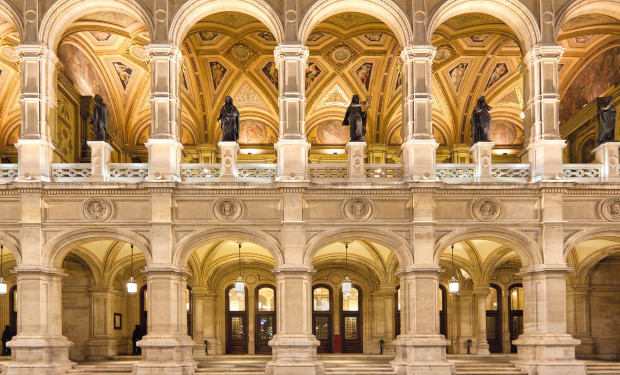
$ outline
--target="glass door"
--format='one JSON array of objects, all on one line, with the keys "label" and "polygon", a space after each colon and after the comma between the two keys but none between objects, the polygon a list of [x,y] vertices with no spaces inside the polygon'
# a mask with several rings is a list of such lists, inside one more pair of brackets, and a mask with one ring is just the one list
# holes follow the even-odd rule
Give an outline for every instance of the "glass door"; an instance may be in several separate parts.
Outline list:
[{"label": "glass door", "polygon": [[361,289],[356,286],[352,286],[350,293],[341,293],[341,322],[340,326],[341,336],[341,353],[363,353],[362,318],[362,296]]},{"label": "glass door", "polygon": [[255,354],[271,354],[272,350],[268,343],[276,332],[275,287],[266,285],[264,286],[259,286],[256,290],[256,325],[255,350]]},{"label": "glass door", "polygon": [[487,341],[489,345],[489,351],[492,353],[502,353],[502,335],[501,312],[502,311],[501,304],[502,293],[500,287],[492,284],[490,286],[490,292],[487,296],[486,301],[486,327]]},{"label": "glass door", "polygon": [[242,292],[237,292],[233,285],[227,288],[226,293],[226,316],[227,322],[226,327],[227,331],[226,354],[248,354],[248,331],[247,298],[247,288]]},{"label": "glass door", "polygon": [[332,353],[332,291],[330,287],[326,285],[316,285],[313,289],[313,300],[312,329],[316,339],[320,341],[320,345],[317,349],[317,353]]},{"label": "glass door", "polygon": [[522,284],[515,284],[509,287],[509,328],[511,344],[511,353],[517,353],[517,347],[511,343],[512,341],[517,339],[523,332],[523,291]]}]

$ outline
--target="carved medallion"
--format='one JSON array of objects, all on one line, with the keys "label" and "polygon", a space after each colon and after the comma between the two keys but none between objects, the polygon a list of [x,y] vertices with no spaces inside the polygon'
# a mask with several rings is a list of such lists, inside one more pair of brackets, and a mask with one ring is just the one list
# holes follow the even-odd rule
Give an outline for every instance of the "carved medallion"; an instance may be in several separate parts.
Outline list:
[{"label": "carved medallion", "polygon": [[483,198],[475,201],[472,206],[472,213],[474,217],[478,220],[483,221],[489,221],[496,220],[499,216],[501,211],[501,207],[498,201],[492,198]]},{"label": "carved medallion", "polygon": [[214,206],[214,213],[216,217],[220,220],[225,221],[235,221],[241,216],[242,210],[241,204],[236,199],[232,198],[222,198],[217,201]]},{"label": "carved medallion", "polygon": [[601,213],[604,218],[610,221],[620,221],[620,198],[612,198],[614,199],[609,199],[603,202],[600,206]]},{"label": "carved medallion", "polygon": [[83,209],[84,215],[88,220],[93,221],[103,221],[109,218],[112,212],[112,205],[108,201],[98,198],[94,198],[87,200],[84,204]]},{"label": "carved medallion", "polygon": [[354,198],[345,202],[344,207],[344,214],[347,219],[354,221],[365,221],[369,219],[372,213],[373,209],[371,203],[367,200],[363,198]]}]

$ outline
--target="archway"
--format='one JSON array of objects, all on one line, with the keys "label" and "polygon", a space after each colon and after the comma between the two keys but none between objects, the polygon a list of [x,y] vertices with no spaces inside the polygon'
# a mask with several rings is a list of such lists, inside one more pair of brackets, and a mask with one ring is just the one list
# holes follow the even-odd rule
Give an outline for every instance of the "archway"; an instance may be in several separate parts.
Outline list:
[{"label": "archway", "polygon": [[16,303],[17,291],[16,278],[12,271],[17,265],[16,259],[11,250],[0,242],[1,249],[0,260],[1,265],[0,274],[1,281],[0,288],[0,327],[2,327],[2,356],[11,355],[11,349],[6,347],[6,343],[17,334],[17,315],[18,307]]},{"label": "archway", "polygon": [[[22,27],[12,7],[2,1],[0,4],[0,37],[3,41],[2,50],[3,57],[0,61],[0,69],[2,73],[0,76],[0,102],[4,104],[0,108],[0,164],[15,164],[18,162],[17,157],[18,152],[15,146],[20,136],[21,120],[20,72],[18,55],[16,48],[21,42]],[[5,181],[10,180],[10,175],[6,175],[8,171],[3,171],[2,176]]]}]

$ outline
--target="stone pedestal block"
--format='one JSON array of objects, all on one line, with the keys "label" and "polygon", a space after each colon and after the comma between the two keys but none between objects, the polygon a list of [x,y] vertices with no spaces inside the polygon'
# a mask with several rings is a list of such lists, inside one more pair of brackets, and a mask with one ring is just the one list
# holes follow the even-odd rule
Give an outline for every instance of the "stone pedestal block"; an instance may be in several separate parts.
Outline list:
[{"label": "stone pedestal block", "polygon": [[12,349],[12,357],[11,362],[5,364],[2,370],[2,374],[15,375],[63,375],[76,364],[68,359],[69,348],[73,345],[65,336],[45,337],[36,337],[17,334],[7,345]]},{"label": "stone pedestal block", "polygon": [[274,145],[277,155],[277,171],[276,180],[281,181],[294,182],[308,182],[308,155],[310,148],[310,144],[304,140],[294,139],[281,139]]},{"label": "stone pedestal block", "polygon": [[218,143],[219,149],[220,147],[221,158],[220,181],[228,182],[232,182],[236,181],[237,177],[237,156],[239,151],[239,147],[237,143],[228,141],[226,142],[223,141]]},{"label": "stone pedestal block", "polygon": [[564,140],[559,139],[555,140],[538,140],[527,146],[523,154],[526,162],[531,164],[531,173],[533,181],[548,180],[563,180],[565,177],[563,171],[563,156],[562,151],[566,144]]},{"label": "stone pedestal block", "polygon": [[18,152],[18,177],[20,181],[50,181],[51,175],[51,164],[54,148],[49,141],[41,139],[19,139],[16,145]]},{"label": "stone pedestal block", "polygon": [[475,181],[482,182],[488,182],[493,180],[493,177],[491,173],[492,159],[492,150],[495,144],[492,142],[478,142],[471,147],[469,151],[471,155],[472,162],[476,164],[475,177]]},{"label": "stone pedestal block", "polygon": [[399,375],[452,375],[456,374],[455,365],[447,360],[446,353],[446,347],[450,342],[438,334],[417,334],[415,335],[399,335],[394,342],[396,355],[391,364],[395,372]]},{"label": "stone pedestal block", "polygon": [[348,155],[348,165],[349,181],[354,182],[361,182],[365,180],[365,164],[364,160],[365,154],[365,150],[367,146],[366,142],[349,142],[346,146],[346,151]]},{"label": "stone pedestal block", "polygon": [[198,364],[193,360],[193,348],[195,344],[187,335],[163,335],[149,334],[136,344],[142,349],[142,358],[140,362],[134,364],[132,374],[135,375],[193,375]]},{"label": "stone pedestal block", "polygon": [[580,344],[580,340],[574,339],[570,334],[531,334],[523,333],[517,340],[513,340],[513,344],[518,347],[518,357],[513,363],[522,370],[528,372],[528,374],[549,375],[584,375],[587,373],[585,363],[575,359],[575,348]]},{"label": "stone pedestal block", "polygon": [[149,139],[149,141],[145,144],[148,150],[149,164],[149,181],[180,181],[180,174],[181,152],[183,148],[181,143],[173,139]]},{"label": "stone pedestal block", "polygon": [[98,182],[109,181],[109,165],[113,149],[110,145],[103,141],[88,141],[87,143],[91,150],[91,160],[92,174],[88,181]]},{"label": "stone pedestal block", "polygon": [[592,152],[595,156],[596,162],[603,164],[603,167],[601,173],[602,180],[608,182],[620,182],[619,161],[619,154],[620,142],[606,142],[595,148]]},{"label": "stone pedestal block", "polygon": [[403,143],[401,147],[401,155],[404,165],[404,176],[405,180],[434,180],[435,176],[436,150],[439,144],[433,139],[412,139]]},{"label": "stone pedestal block", "polygon": [[272,360],[266,364],[265,375],[321,375],[324,373],[323,364],[317,360],[316,348],[321,344],[313,335],[303,334],[276,334],[269,343],[272,348]]}]

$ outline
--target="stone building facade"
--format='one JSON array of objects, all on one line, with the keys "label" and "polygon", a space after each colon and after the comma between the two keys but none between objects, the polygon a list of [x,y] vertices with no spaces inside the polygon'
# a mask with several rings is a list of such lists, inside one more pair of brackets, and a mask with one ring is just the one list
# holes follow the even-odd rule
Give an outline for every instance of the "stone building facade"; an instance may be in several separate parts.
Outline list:
[{"label": "stone building facade", "polygon": [[[394,354],[393,367],[397,374],[452,374],[455,370],[445,353],[516,352],[516,366],[531,374],[586,374],[583,358],[620,359],[619,295],[620,189],[618,141],[587,148],[583,138],[594,132],[592,104],[561,121],[561,96],[570,91],[568,81],[604,50],[617,51],[620,7],[618,0],[519,1],[515,0],[187,0],[80,0],[34,1],[0,0],[0,29],[8,35],[1,49],[14,81],[6,89],[1,153],[10,163],[0,164],[0,235],[8,293],[0,298],[0,320],[16,332],[9,345],[13,353],[2,374],[63,374],[77,361],[131,353],[131,334],[137,325],[144,333],[134,374],[193,374],[202,353],[271,353],[267,374],[323,374],[317,351]],[[71,71],[82,55],[67,53],[83,37],[72,34],[91,31],[91,47],[111,51],[124,59],[92,63],[96,70],[113,72],[120,83],[107,93],[111,113],[109,142],[89,141],[88,116],[92,103],[76,72],[88,70],[89,63]],[[222,82],[249,95],[235,96],[256,122],[272,117],[274,138],[258,146],[221,142],[213,114],[217,103],[198,104]],[[515,131],[521,142],[469,144],[467,97],[485,93],[501,104],[504,91],[519,93],[500,117],[520,124]],[[309,126],[342,116],[350,95],[365,88],[376,100],[366,142],[312,143]],[[488,54],[482,32],[510,37],[506,52],[484,70],[484,81],[468,76],[469,94],[459,91],[461,69]],[[241,13],[262,24],[261,44],[217,44],[221,33],[245,30],[230,14]],[[446,42],[454,35],[471,39],[473,53],[459,64],[443,65],[440,56],[464,53]],[[224,61],[206,57],[208,85],[191,81],[192,57],[226,55]],[[244,80],[230,78],[234,69],[243,77],[253,60],[267,62],[244,90]],[[397,89],[376,84],[381,59],[395,59],[384,74]],[[357,86],[346,88],[348,56],[356,56]],[[605,41],[580,50],[572,39],[595,34]],[[190,36],[218,45],[187,53]],[[610,95],[618,107],[618,82],[612,82],[594,96]],[[442,66],[443,80],[457,84],[451,100],[435,74]],[[381,22],[378,32],[355,21],[360,14]],[[313,44],[317,35],[331,32],[342,41]],[[137,279],[138,294],[128,294],[125,285],[130,276]],[[350,277],[355,292],[342,294],[344,276]],[[193,29],[202,22],[219,24],[223,29]],[[246,291],[235,293],[233,285],[241,274]],[[460,292],[449,293],[450,278],[458,279]],[[365,32],[366,41],[354,43],[356,27]],[[584,150],[592,151],[593,162],[585,165]],[[321,26],[326,19],[340,15],[340,21]],[[491,26],[475,24],[482,13]],[[386,105],[388,89],[399,92]],[[138,104],[139,110],[126,110],[122,104]],[[208,18],[224,12],[228,21]],[[389,37],[394,49],[382,49]],[[257,46],[273,51],[273,59]]]}]

